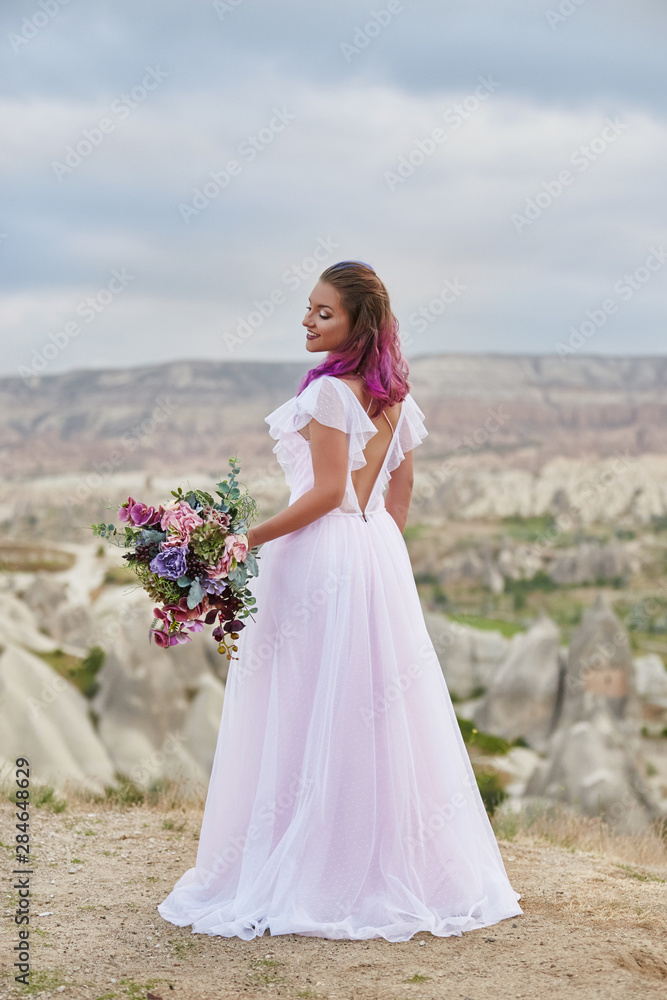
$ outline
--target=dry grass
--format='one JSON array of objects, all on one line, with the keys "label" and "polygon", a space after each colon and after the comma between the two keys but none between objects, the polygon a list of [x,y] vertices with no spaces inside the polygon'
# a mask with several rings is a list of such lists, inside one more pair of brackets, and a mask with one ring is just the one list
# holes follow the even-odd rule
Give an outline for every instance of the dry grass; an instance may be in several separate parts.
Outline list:
[{"label": "dry grass", "polygon": [[[181,813],[196,816],[203,813],[204,795],[192,790],[191,797],[187,798],[178,782],[168,779],[161,779],[147,789],[142,789],[124,775],[116,774],[117,787],[108,787],[103,795],[69,782],[55,790],[52,786],[33,784],[31,791],[32,807],[44,807],[56,812],[77,811],[93,805],[97,810],[117,812],[119,808],[129,810],[146,809],[162,813],[177,811]],[[6,777],[0,783],[0,799],[14,801],[15,787]]]},{"label": "dry grass", "polygon": [[[196,859],[203,805],[184,801],[174,783],[164,783],[144,793],[126,783],[104,798],[67,788],[56,792],[35,788],[31,825],[37,868],[42,876],[35,884],[34,992],[56,1000],[63,985],[70,1000],[136,1000],[149,994],[193,1000],[232,1000],[263,995],[369,1000],[406,1000],[410,996],[447,1000],[458,997],[495,1000],[502,996],[557,1000],[656,1000],[667,981],[667,914],[664,907],[665,845],[657,830],[633,837],[618,837],[602,823],[555,808],[525,817],[499,814],[493,823],[511,884],[521,895],[522,915],[454,937],[436,938],[422,931],[406,942],[332,940],[291,934],[266,935],[250,941],[197,934],[162,920],[155,909]],[[0,994],[8,998],[26,994],[12,983],[9,964],[0,962]],[[0,837],[9,846],[13,833],[11,810],[0,810]]]},{"label": "dry grass", "polygon": [[637,865],[649,868],[667,869],[667,818],[657,821],[643,832],[631,835],[618,833],[599,817],[586,817],[556,803],[540,812],[505,813],[493,818],[492,822],[497,838],[512,841],[526,840],[595,854],[622,865]]},{"label": "dry grass", "polygon": [[[622,865],[636,865],[648,868],[667,869],[667,818],[657,821],[643,832],[631,835],[617,833],[599,817],[585,817],[557,802],[541,809],[525,810],[520,813],[500,812],[490,819],[496,836],[501,841],[543,843],[570,850],[592,853]],[[103,796],[87,790],[69,785],[57,791],[44,787],[33,790],[34,802],[52,810],[56,802],[58,811],[82,809],[85,805],[93,805],[98,809],[114,811],[120,807],[133,810],[146,809],[162,814],[177,813],[190,819],[195,827],[200,824],[204,805],[204,795],[185,798],[179,782],[163,779],[146,790],[141,789],[128,779],[118,775],[118,786],[114,789],[109,788]],[[4,799],[12,799],[14,787],[5,782],[0,793]]]},{"label": "dry grass", "polygon": [[74,554],[48,545],[33,545],[17,542],[0,541],[0,571],[7,572],[59,572],[69,569],[74,565],[76,558]]}]

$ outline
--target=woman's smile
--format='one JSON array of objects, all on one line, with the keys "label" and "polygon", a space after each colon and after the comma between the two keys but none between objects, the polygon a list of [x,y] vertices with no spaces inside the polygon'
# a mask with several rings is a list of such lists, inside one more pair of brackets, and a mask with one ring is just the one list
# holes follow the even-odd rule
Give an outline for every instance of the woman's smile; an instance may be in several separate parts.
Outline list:
[{"label": "woman's smile", "polygon": [[349,332],[349,319],[342,305],[339,293],[333,286],[320,280],[313,290],[307,304],[306,313],[302,323],[306,330],[306,342],[307,346],[321,340],[318,351],[331,351],[336,349]]}]

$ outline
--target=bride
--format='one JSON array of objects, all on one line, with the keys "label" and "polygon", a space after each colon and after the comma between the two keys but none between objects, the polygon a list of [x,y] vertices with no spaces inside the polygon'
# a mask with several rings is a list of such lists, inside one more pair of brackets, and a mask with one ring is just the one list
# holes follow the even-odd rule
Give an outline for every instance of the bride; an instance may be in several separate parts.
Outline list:
[{"label": "bride", "polygon": [[407,940],[421,930],[448,937],[522,914],[482,801],[433,644],[427,632],[403,534],[413,484],[413,450],[427,434],[422,412],[408,391],[408,366],[399,349],[398,328],[385,286],[369,265],[345,260],[326,269],[312,291],[304,321],[307,351],[327,356],[303,378],[298,393],[265,417],[292,494],[287,508],[249,530],[249,547],[261,546],[261,572],[253,583],[259,611],[237,641],[238,659],[232,660],[195,865],[183,874],[158,910],[164,920],[200,933],[250,939],[263,933],[311,935],[326,938]]}]

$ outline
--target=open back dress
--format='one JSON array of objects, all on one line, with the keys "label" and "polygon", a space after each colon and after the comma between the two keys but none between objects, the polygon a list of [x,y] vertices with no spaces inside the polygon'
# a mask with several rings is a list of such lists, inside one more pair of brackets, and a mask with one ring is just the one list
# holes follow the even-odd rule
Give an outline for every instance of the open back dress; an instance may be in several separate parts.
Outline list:
[{"label": "open back dress", "polygon": [[377,429],[352,388],[342,379],[324,374],[264,418],[276,443],[273,449],[291,487],[290,504],[314,485],[310,443],[299,431],[312,419],[346,432],[348,447],[347,487],[342,505],[304,527],[266,543],[260,549],[260,576],[252,581],[258,610],[239,636],[237,659],[231,662],[195,865],[184,873],[157,910],[165,920],[198,933],[250,939],[268,930],[272,935],[293,933],[327,938],[407,940],[422,930],[443,937],[486,926],[523,912],[509,880],[476,781],[434,647],[427,631],[404,538],[384,504],[384,490],[392,473],[427,434],[422,412],[409,393],[403,401],[384,460],[364,510],[359,505],[350,474],[365,465],[364,448]]}]

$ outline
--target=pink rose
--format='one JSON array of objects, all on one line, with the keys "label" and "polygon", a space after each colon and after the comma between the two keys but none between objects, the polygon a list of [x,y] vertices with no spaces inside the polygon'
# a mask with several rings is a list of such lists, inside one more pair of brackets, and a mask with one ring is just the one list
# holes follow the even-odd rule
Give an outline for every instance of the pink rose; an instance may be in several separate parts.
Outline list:
[{"label": "pink rose", "polygon": [[239,563],[244,561],[248,552],[248,539],[246,535],[242,534],[237,535],[231,534],[226,538],[225,543],[226,548]]},{"label": "pink rose", "polygon": [[239,535],[229,534],[225,540],[225,550],[216,565],[207,568],[207,575],[213,579],[219,579],[227,576],[230,570],[234,568],[234,562],[239,563],[244,561],[248,552],[248,540],[246,535]]},{"label": "pink rose", "polygon": [[233,557],[231,553],[227,551],[225,551],[217,562],[217,564],[207,567],[206,572],[207,576],[211,579],[220,579],[226,577],[229,571],[232,567],[232,561]]},{"label": "pink rose", "polygon": [[205,522],[201,518],[186,501],[177,501],[172,504],[168,504],[164,511],[160,522],[162,529],[168,532],[168,536],[163,545],[182,545],[189,542],[191,533],[196,527],[201,525]]},{"label": "pink rose", "polygon": [[229,513],[219,511],[215,508],[207,505],[204,509],[205,518],[207,522],[213,522],[218,524],[222,527],[226,527],[230,524],[231,517]]}]

